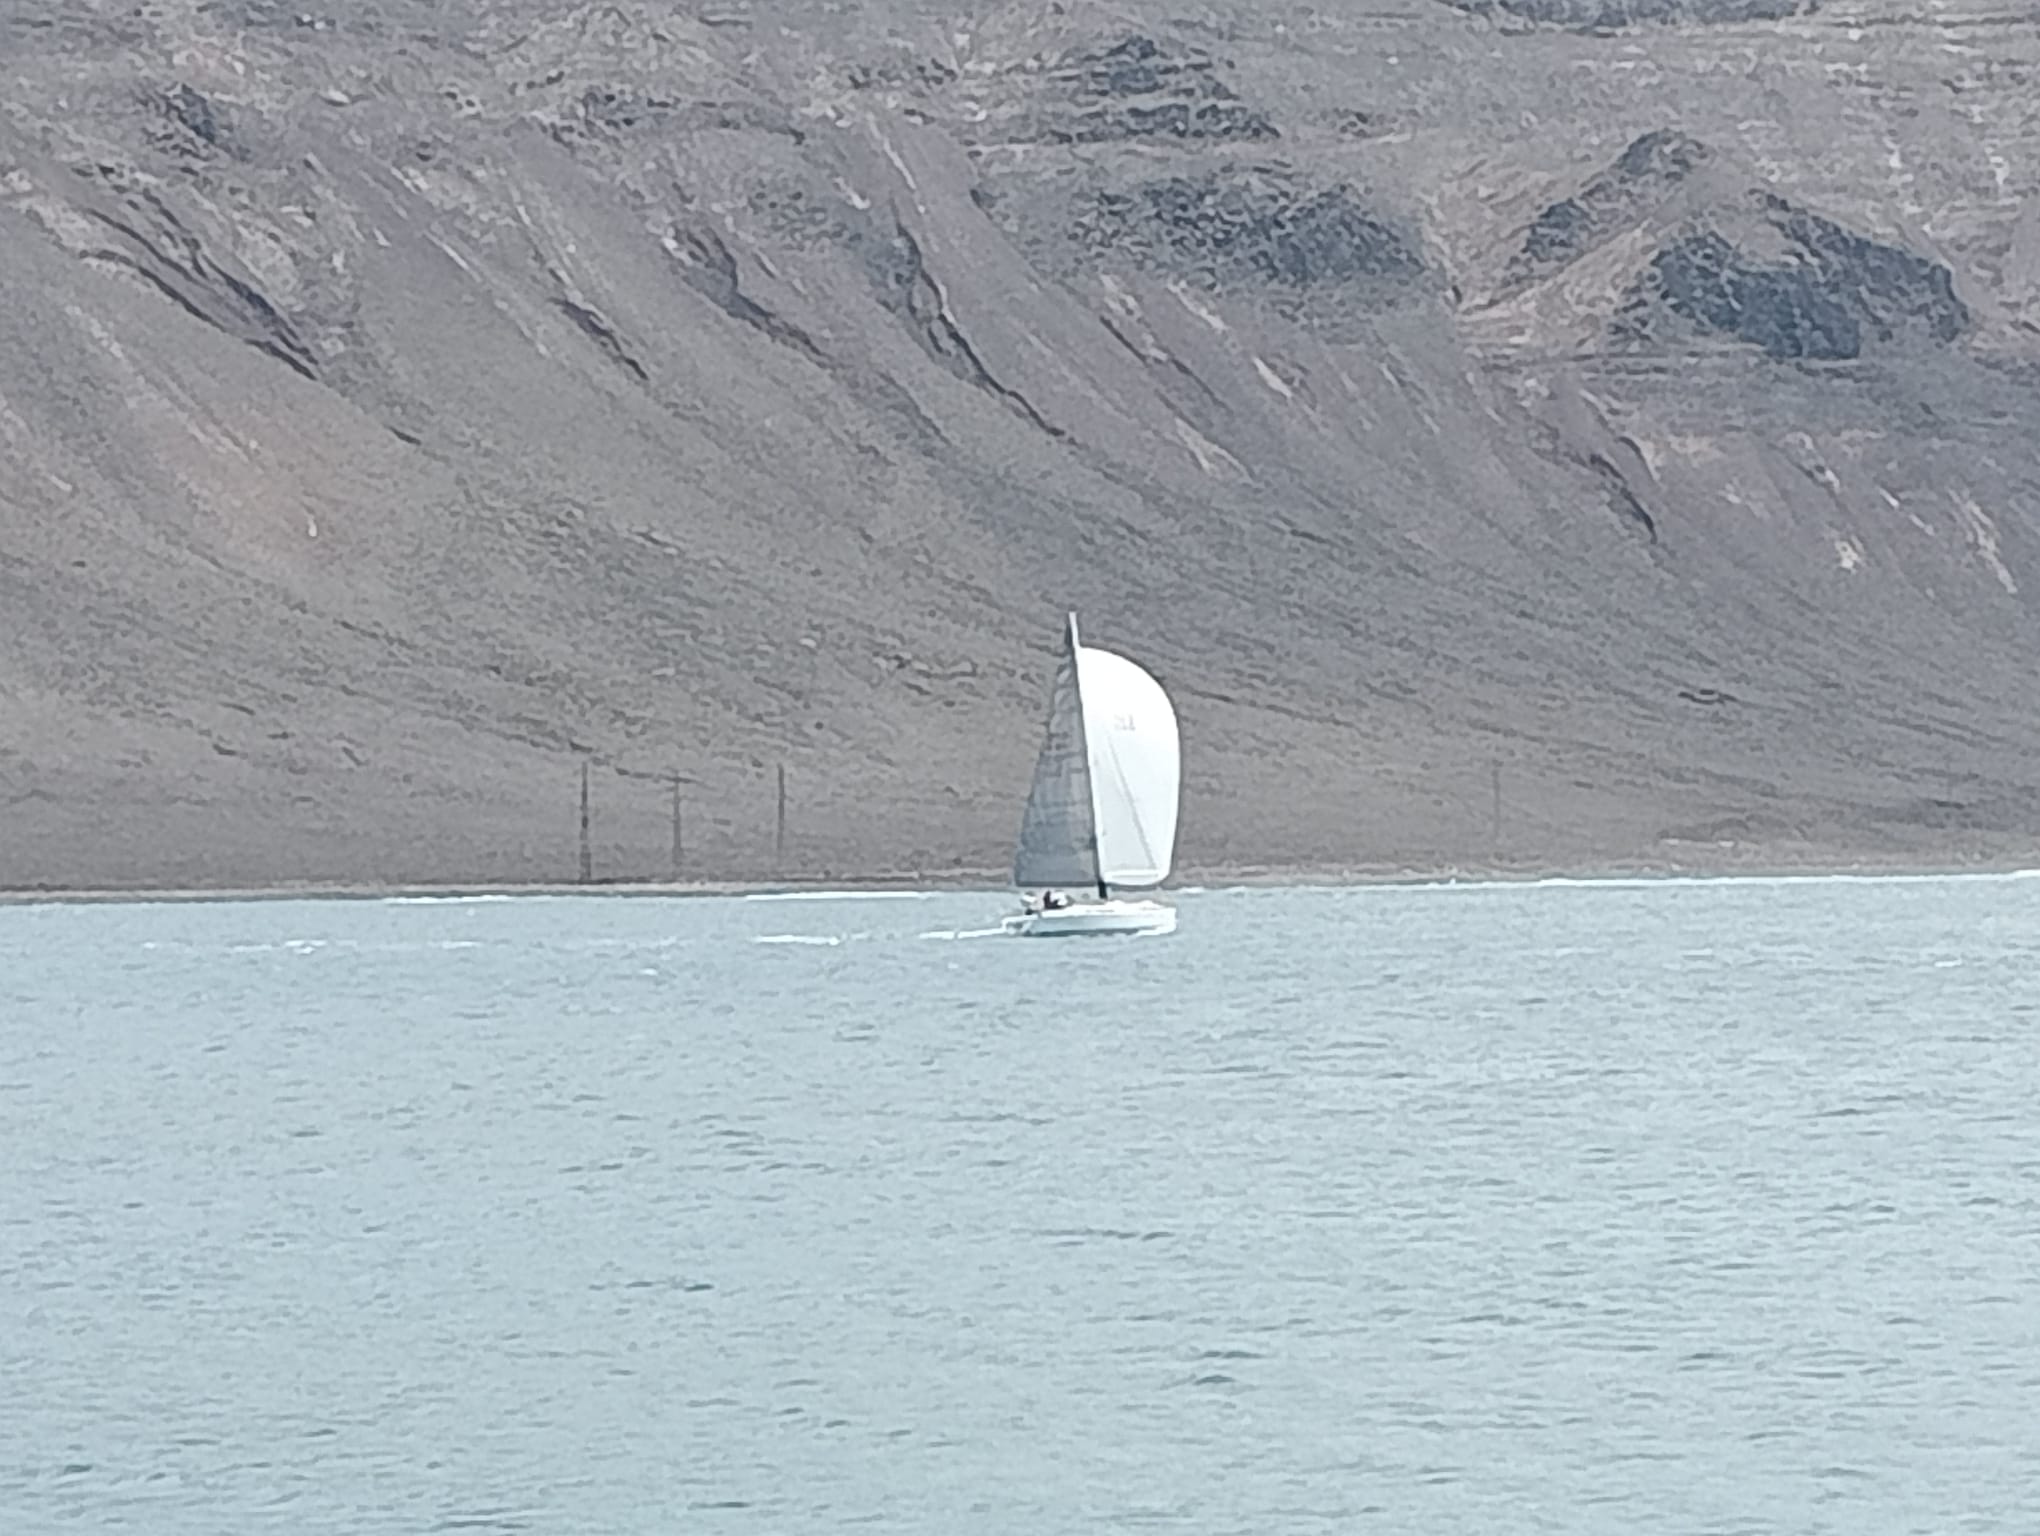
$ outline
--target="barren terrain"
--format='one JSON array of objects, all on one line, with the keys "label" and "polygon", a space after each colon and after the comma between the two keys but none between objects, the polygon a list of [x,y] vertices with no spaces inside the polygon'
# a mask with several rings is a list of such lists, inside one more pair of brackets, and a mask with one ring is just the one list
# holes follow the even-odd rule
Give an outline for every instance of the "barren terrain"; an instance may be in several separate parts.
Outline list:
[{"label": "barren terrain", "polygon": [[[1545,0],[1194,4],[541,3],[537,0],[0,0],[0,887],[572,880],[581,763],[589,762],[597,877],[669,877],[676,776],[687,878],[999,868],[1011,851],[1064,612],[1154,669],[1178,700],[1187,751],[1181,862],[1198,869],[2004,861],[2040,853],[2040,17],[1954,0]],[[789,817],[775,850],[776,773],[785,768]]]}]

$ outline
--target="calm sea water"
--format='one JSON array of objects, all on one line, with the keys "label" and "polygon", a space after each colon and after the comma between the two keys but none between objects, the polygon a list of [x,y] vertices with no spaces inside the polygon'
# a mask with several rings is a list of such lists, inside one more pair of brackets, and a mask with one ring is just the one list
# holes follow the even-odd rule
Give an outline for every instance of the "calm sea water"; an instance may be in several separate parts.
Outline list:
[{"label": "calm sea water", "polygon": [[1006,898],[273,904],[0,909],[0,1531],[760,1533],[1357,1532],[2033,1532],[2040,1529],[2040,879],[1186,893],[1174,939],[1048,943],[979,937]]}]

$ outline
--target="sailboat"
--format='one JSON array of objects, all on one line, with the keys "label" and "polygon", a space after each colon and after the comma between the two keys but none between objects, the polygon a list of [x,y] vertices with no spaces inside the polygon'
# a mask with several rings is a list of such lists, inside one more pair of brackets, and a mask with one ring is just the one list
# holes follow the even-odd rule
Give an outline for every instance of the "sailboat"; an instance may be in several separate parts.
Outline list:
[{"label": "sailboat", "polygon": [[1166,934],[1176,929],[1176,909],[1163,902],[1114,896],[1114,889],[1158,887],[1170,873],[1177,825],[1180,779],[1180,748],[1176,715],[1167,694],[1149,673],[1121,655],[1080,644],[1075,614],[1067,618],[1064,652],[1053,682],[1048,722],[1024,813],[1014,865],[1014,885],[1043,892],[1002,925],[1009,934],[1044,937],[1089,935]]}]

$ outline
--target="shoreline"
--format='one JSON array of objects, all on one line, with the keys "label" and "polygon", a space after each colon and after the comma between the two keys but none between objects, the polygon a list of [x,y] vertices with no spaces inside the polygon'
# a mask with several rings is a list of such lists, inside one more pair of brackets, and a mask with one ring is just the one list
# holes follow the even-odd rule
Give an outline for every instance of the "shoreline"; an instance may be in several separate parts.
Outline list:
[{"label": "shoreline", "polygon": [[[375,883],[307,881],[244,886],[192,887],[0,887],[0,906],[193,904],[304,901],[415,901],[577,897],[620,899],[865,896],[892,893],[1006,893],[1014,890],[1006,871],[986,868],[672,881]],[[1162,891],[1224,887],[1333,889],[1384,886],[1433,886],[1726,879],[1807,880],[1846,878],[1928,880],[1990,875],[2007,876],[2040,869],[2040,857],[1991,856],[1933,862],[1892,858],[1778,858],[1774,856],[1683,860],[1612,860],[1594,863],[1473,861],[1416,865],[1192,865],[1179,870]]]}]

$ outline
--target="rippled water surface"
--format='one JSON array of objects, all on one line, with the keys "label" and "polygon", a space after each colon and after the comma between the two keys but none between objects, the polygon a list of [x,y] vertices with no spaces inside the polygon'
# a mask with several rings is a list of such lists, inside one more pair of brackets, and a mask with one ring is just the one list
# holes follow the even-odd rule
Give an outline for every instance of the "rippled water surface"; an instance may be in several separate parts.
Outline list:
[{"label": "rippled water surface", "polygon": [[0,1531],[806,1533],[1780,1532],[2040,1532],[2040,879],[1185,893],[1175,938],[1051,943],[980,937],[1006,899],[487,901],[0,908]]}]

